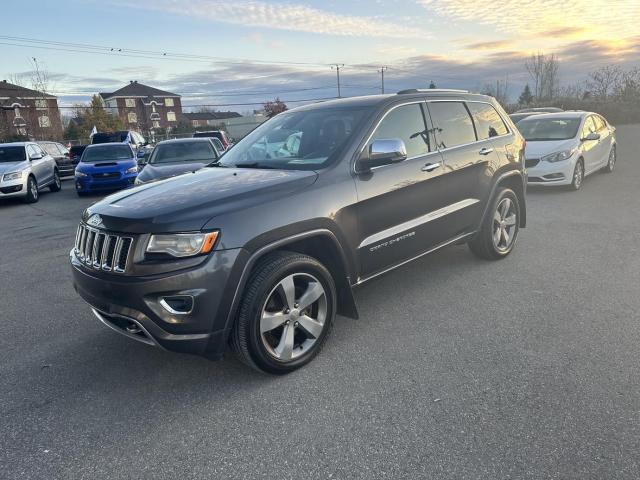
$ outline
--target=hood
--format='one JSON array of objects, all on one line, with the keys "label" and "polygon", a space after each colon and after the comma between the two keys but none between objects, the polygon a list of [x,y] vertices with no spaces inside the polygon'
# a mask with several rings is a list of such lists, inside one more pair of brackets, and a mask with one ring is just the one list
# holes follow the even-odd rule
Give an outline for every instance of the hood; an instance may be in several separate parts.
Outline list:
[{"label": "hood", "polygon": [[579,143],[576,139],[569,139],[568,140],[550,141],[527,141],[525,153],[525,158],[531,159],[536,158],[540,158],[549,154],[566,150],[571,150],[577,147]]},{"label": "hood", "polygon": [[115,231],[137,233],[179,232],[200,230],[210,219],[221,214],[259,204],[264,204],[274,199],[288,196],[295,191],[306,188],[315,182],[318,173],[311,171],[298,171],[220,168],[203,168],[197,172],[146,184],[116,193],[89,207],[83,214],[83,219],[87,220],[92,214],[99,214],[106,229]]},{"label": "hood", "polygon": [[134,159],[128,159],[124,160],[110,160],[91,162],[82,162],[78,163],[77,168],[80,171],[92,171],[106,169],[117,169],[129,167],[137,165],[137,161]]},{"label": "hood", "polygon": [[27,166],[28,161],[19,161],[15,162],[0,162],[0,175],[5,173],[9,173],[24,170]]},{"label": "hood", "polygon": [[176,176],[184,173],[191,172],[201,169],[212,161],[207,161],[205,162],[173,163],[151,165],[153,164],[146,164],[139,174],[138,178],[140,182],[148,182],[154,180]]}]

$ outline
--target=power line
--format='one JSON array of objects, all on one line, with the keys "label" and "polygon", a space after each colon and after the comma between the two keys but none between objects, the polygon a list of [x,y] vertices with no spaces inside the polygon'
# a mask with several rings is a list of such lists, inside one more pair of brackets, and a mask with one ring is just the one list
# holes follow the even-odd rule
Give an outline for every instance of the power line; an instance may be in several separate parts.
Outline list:
[{"label": "power line", "polygon": [[38,48],[66,51],[78,53],[96,53],[117,56],[121,56],[137,58],[150,58],[154,59],[161,58],[168,59],[201,61],[240,65],[245,65],[249,63],[273,65],[307,66],[326,67],[328,63],[281,61],[272,61],[252,59],[244,59],[164,51],[145,50],[92,44],[54,41],[25,37],[0,35],[0,39],[7,41],[20,43],[12,43],[0,42],[3,45]]}]

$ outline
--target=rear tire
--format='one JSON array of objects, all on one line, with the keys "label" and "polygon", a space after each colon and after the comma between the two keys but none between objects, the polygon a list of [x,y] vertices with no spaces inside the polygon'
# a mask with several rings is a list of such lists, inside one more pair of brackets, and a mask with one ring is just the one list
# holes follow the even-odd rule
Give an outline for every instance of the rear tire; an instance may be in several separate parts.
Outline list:
[{"label": "rear tire", "polygon": [[478,257],[489,260],[498,260],[506,257],[515,247],[520,225],[520,207],[518,198],[514,191],[508,188],[499,188],[491,202],[490,207],[479,232],[468,243],[470,250]]},{"label": "rear tire", "polygon": [[60,191],[62,186],[61,184],[61,180],[59,174],[59,173],[56,169],[54,172],[54,179],[53,183],[49,187],[51,192],[56,192]]},{"label": "rear tire", "polygon": [[256,267],[247,283],[231,336],[231,344],[241,361],[257,370],[273,374],[287,374],[309,363],[321,350],[330,332],[336,312],[336,293],[334,281],[329,271],[317,260],[306,255],[290,252],[276,252],[265,257]]},{"label": "rear tire", "polygon": [[36,180],[33,176],[29,176],[27,182],[27,193],[25,197],[25,203],[36,203],[39,198],[39,193]]}]

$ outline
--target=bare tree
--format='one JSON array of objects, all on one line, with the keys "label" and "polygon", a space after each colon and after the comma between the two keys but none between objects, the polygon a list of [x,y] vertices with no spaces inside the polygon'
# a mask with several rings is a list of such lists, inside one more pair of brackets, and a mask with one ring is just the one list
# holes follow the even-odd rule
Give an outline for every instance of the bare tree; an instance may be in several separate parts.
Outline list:
[{"label": "bare tree", "polygon": [[599,98],[605,99],[614,93],[614,91],[619,89],[623,74],[622,70],[617,66],[605,66],[589,74],[589,78],[587,82],[587,86],[592,95]]},{"label": "bare tree", "polygon": [[551,100],[557,96],[559,88],[559,60],[555,54],[547,55],[540,52],[531,56],[525,63],[525,67],[529,74],[533,82],[534,88],[534,95],[537,101],[546,100]]}]

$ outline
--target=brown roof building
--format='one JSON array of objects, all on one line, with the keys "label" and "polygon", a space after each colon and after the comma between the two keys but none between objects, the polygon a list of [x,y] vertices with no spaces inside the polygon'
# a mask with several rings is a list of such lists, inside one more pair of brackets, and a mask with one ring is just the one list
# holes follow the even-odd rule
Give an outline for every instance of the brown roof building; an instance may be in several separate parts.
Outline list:
[{"label": "brown roof building", "polygon": [[62,124],[56,96],[9,83],[4,79],[0,83],[0,140],[16,139],[21,137],[36,140],[58,140],[62,138]]},{"label": "brown roof building", "polygon": [[171,129],[177,125],[182,116],[182,108],[180,95],[162,90],[139,83],[132,80],[128,85],[112,93],[100,93],[101,98],[109,113],[120,117],[126,129],[147,132],[159,129]]}]

